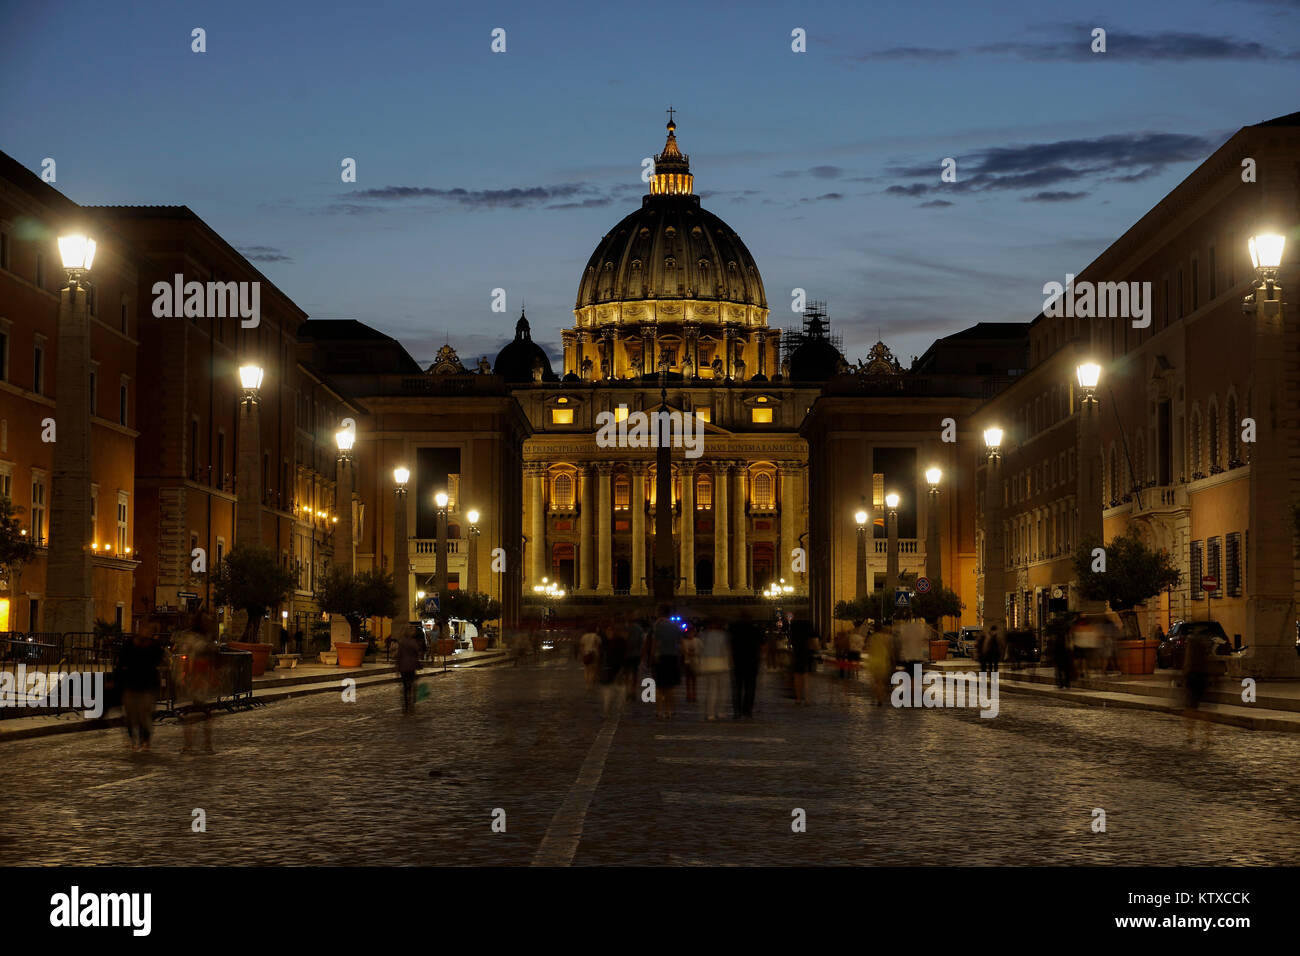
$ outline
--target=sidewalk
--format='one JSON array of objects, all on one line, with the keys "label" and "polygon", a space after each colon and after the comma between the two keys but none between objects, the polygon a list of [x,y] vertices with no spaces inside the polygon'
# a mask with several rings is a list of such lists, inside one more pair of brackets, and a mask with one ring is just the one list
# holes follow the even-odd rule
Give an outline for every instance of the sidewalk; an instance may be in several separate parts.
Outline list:
[{"label": "sidewalk", "polygon": [[[1033,694],[1084,703],[1179,714],[1183,713],[1182,688],[1174,683],[1182,677],[1176,671],[1158,670],[1154,675],[1100,675],[1072,681],[1070,689],[1057,688],[1054,668],[1042,666],[1024,666],[1018,670],[1004,663],[999,672],[1000,689],[1011,692]],[[1300,681],[1260,681],[1255,685],[1256,702],[1242,702],[1242,686],[1239,679],[1220,676],[1213,680],[1199,711],[1204,719],[1249,729],[1300,733]],[[957,658],[929,664],[925,668],[946,672],[978,670],[977,661]]]},{"label": "sidewalk", "polygon": [[[316,663],[300,664],[293,669],[280,668],[252,680],[254,703],[263,704],[311,694],[339,692],[343,679],[354,678],[358,687],[397,682],[398,678],[392,663],[381,661],[350,669]],[[98,719],[85,719],[80,712],[26,717],[11,717],[0,720],[0,746],[5,742],[72,732],[99,730],[123,725],[120,708],[114,708]],[[472,667],[488,666],[510,659],[504,649],[479,652],[465,651],[447,659],[445,673]],[[419,677],[435,677],[444,673],[443,661],[424,663],[418,673]],[[216,707],[212,714],[219,716],[227,711]]]}]

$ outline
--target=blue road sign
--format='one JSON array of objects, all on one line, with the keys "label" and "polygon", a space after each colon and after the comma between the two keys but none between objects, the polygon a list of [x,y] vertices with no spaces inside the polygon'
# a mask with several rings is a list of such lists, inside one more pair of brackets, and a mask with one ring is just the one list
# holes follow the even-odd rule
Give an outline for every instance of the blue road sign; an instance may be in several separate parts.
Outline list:
[{"label": "blue road sign", "polygon": [[896,591],[896,606],[901,608],[904,607],[910,607],[911,595],[909,591],[903,588],[898,588]]}]

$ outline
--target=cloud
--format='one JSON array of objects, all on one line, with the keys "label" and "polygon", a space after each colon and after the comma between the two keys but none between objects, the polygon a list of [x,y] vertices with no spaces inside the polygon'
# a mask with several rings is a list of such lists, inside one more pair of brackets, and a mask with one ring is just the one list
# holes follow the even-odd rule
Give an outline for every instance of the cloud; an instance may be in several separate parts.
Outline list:
[{"label": "cloud", "polygon": [[950,207],[956,204],[946,200],[936,199],[919,204],[918,208],[939,208]]},{"label": "cloud", "polygon": [[237,250],[252,262],[293,262],[293,258],[274,247],[260,245],[238,246]]},{"label": "cloud", "polygon": [[830,192],[814,197],[800,199],[800,202],[833,201],[841,200],[845,197],[843,193],[835,192]]},{"label": "cloud", "polygon": [[887,186],[885,194],[917,197],[939,189],[960,193],[976,193],[1007,190],[1044,190],[1048,187],[1091,181],[1135,182],[1159,174],[1171,163],[1200,161],[1219,144],[1210,137],[1176,133],[1150,132],[1111,135],[1089,139],[1071,139],[987,148],[957,159],[958,182],[941,184],[936,181],[937,165],[933,162],[891,165],[889,172],[901,179],[931,180]]},{"label": "cloud", "polygon": [[388,186],[357,191],[348,195],[349,201],[330,204],[323,211],[330,214],[365,215],[388,211],[401,205],[423,202],[431,205],[466,209],[516,209],[534,207],[553,209],[590,208],[610,205],[616,197],[629,190],[644,191],[644,187],[635,187],[624,184],[613,187],[604,194],[591,185],[576,183],[562,183],[557,185],[487,189],[445,188],[417,186]]},{"label": "cloud", "polygon": [[[1036,62],[1069,60],[1080,61],[1178,62],[1248,60],[1300,60],[1300,51],[1274,48],[1258,42],[1221,35],[1183,31],[1161,31],[1144,34],[1106,28],[1106,53],[1092,53],[1092,30],[1104,24],[1062,23],[1047,28],[1053,38],[983,44],[970,47],[937,48],[913,46],[900,46],[864,53],[850,58],[859,62],[878,60],[913,60],[930,62],[955,59],[969,54],[1008,57]],[[1281,7],[1299,5],[1293,0],[1252,0],[1257,3]]]},{"label": "cloud", "polygon": [[795,178],[807,176],[822,179],[835,179],[843,175],[845,171],[842,167],[831,165],[818,165],[805,170],[786,170],[776,174],[777,178]]},{"label": "cloud", "polygon": [[1073,192],[1069,191],[1042,191],[1022,198],[1022,201],[1031,202],[1063,202],[1081,199],[1089,195],[1086,191]]}]

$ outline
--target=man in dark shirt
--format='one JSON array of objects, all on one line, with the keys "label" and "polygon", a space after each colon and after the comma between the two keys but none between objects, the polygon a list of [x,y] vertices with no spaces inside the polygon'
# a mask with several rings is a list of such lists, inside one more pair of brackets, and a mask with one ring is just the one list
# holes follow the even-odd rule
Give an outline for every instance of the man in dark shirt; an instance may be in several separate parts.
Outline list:
[{"label": "man in dark shirt", "polygon": [[733,715],[736,719],[753,717],[756,687],[763,637],[763,633],[747,611],[742,610],[729,628],[731,642],[733,675]]},{"label": "man in dark shirt", "polygon": [[119,685],[122,690],[122,707],[132,751],[149,751],[152,737],[153,714],[160,684],[159,667],[163,658],[163,651],[156,639],[151,625],[143,624],[140,631],[122,644],[117,668]]}]

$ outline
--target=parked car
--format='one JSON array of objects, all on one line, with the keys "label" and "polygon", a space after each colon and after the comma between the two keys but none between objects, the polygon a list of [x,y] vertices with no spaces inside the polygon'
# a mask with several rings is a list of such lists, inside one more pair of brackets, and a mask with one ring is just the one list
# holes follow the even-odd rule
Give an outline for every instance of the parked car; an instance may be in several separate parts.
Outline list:
[{"label": "parked car", "polygon": [[957,653],[967,657],[974,658],[977,654],[977,643],[980,636],[983,632],[982,628],[974,626],[963,626],[960,631],[957,640]]},{"label": "parked car", "polygon": [[1158,646],[1156,651],[1157,665],[1163,668],[1181,669],[1184,664],[1186,645],[1189,638],[1193,636],[1208,639],[1211,643],[1211,653],[1215,656],[1229,656],[1234,653],[1234,647],[1226,635],[1220,623],[1216,621],[1180,621],[1174,623],[1165,637]]}]

